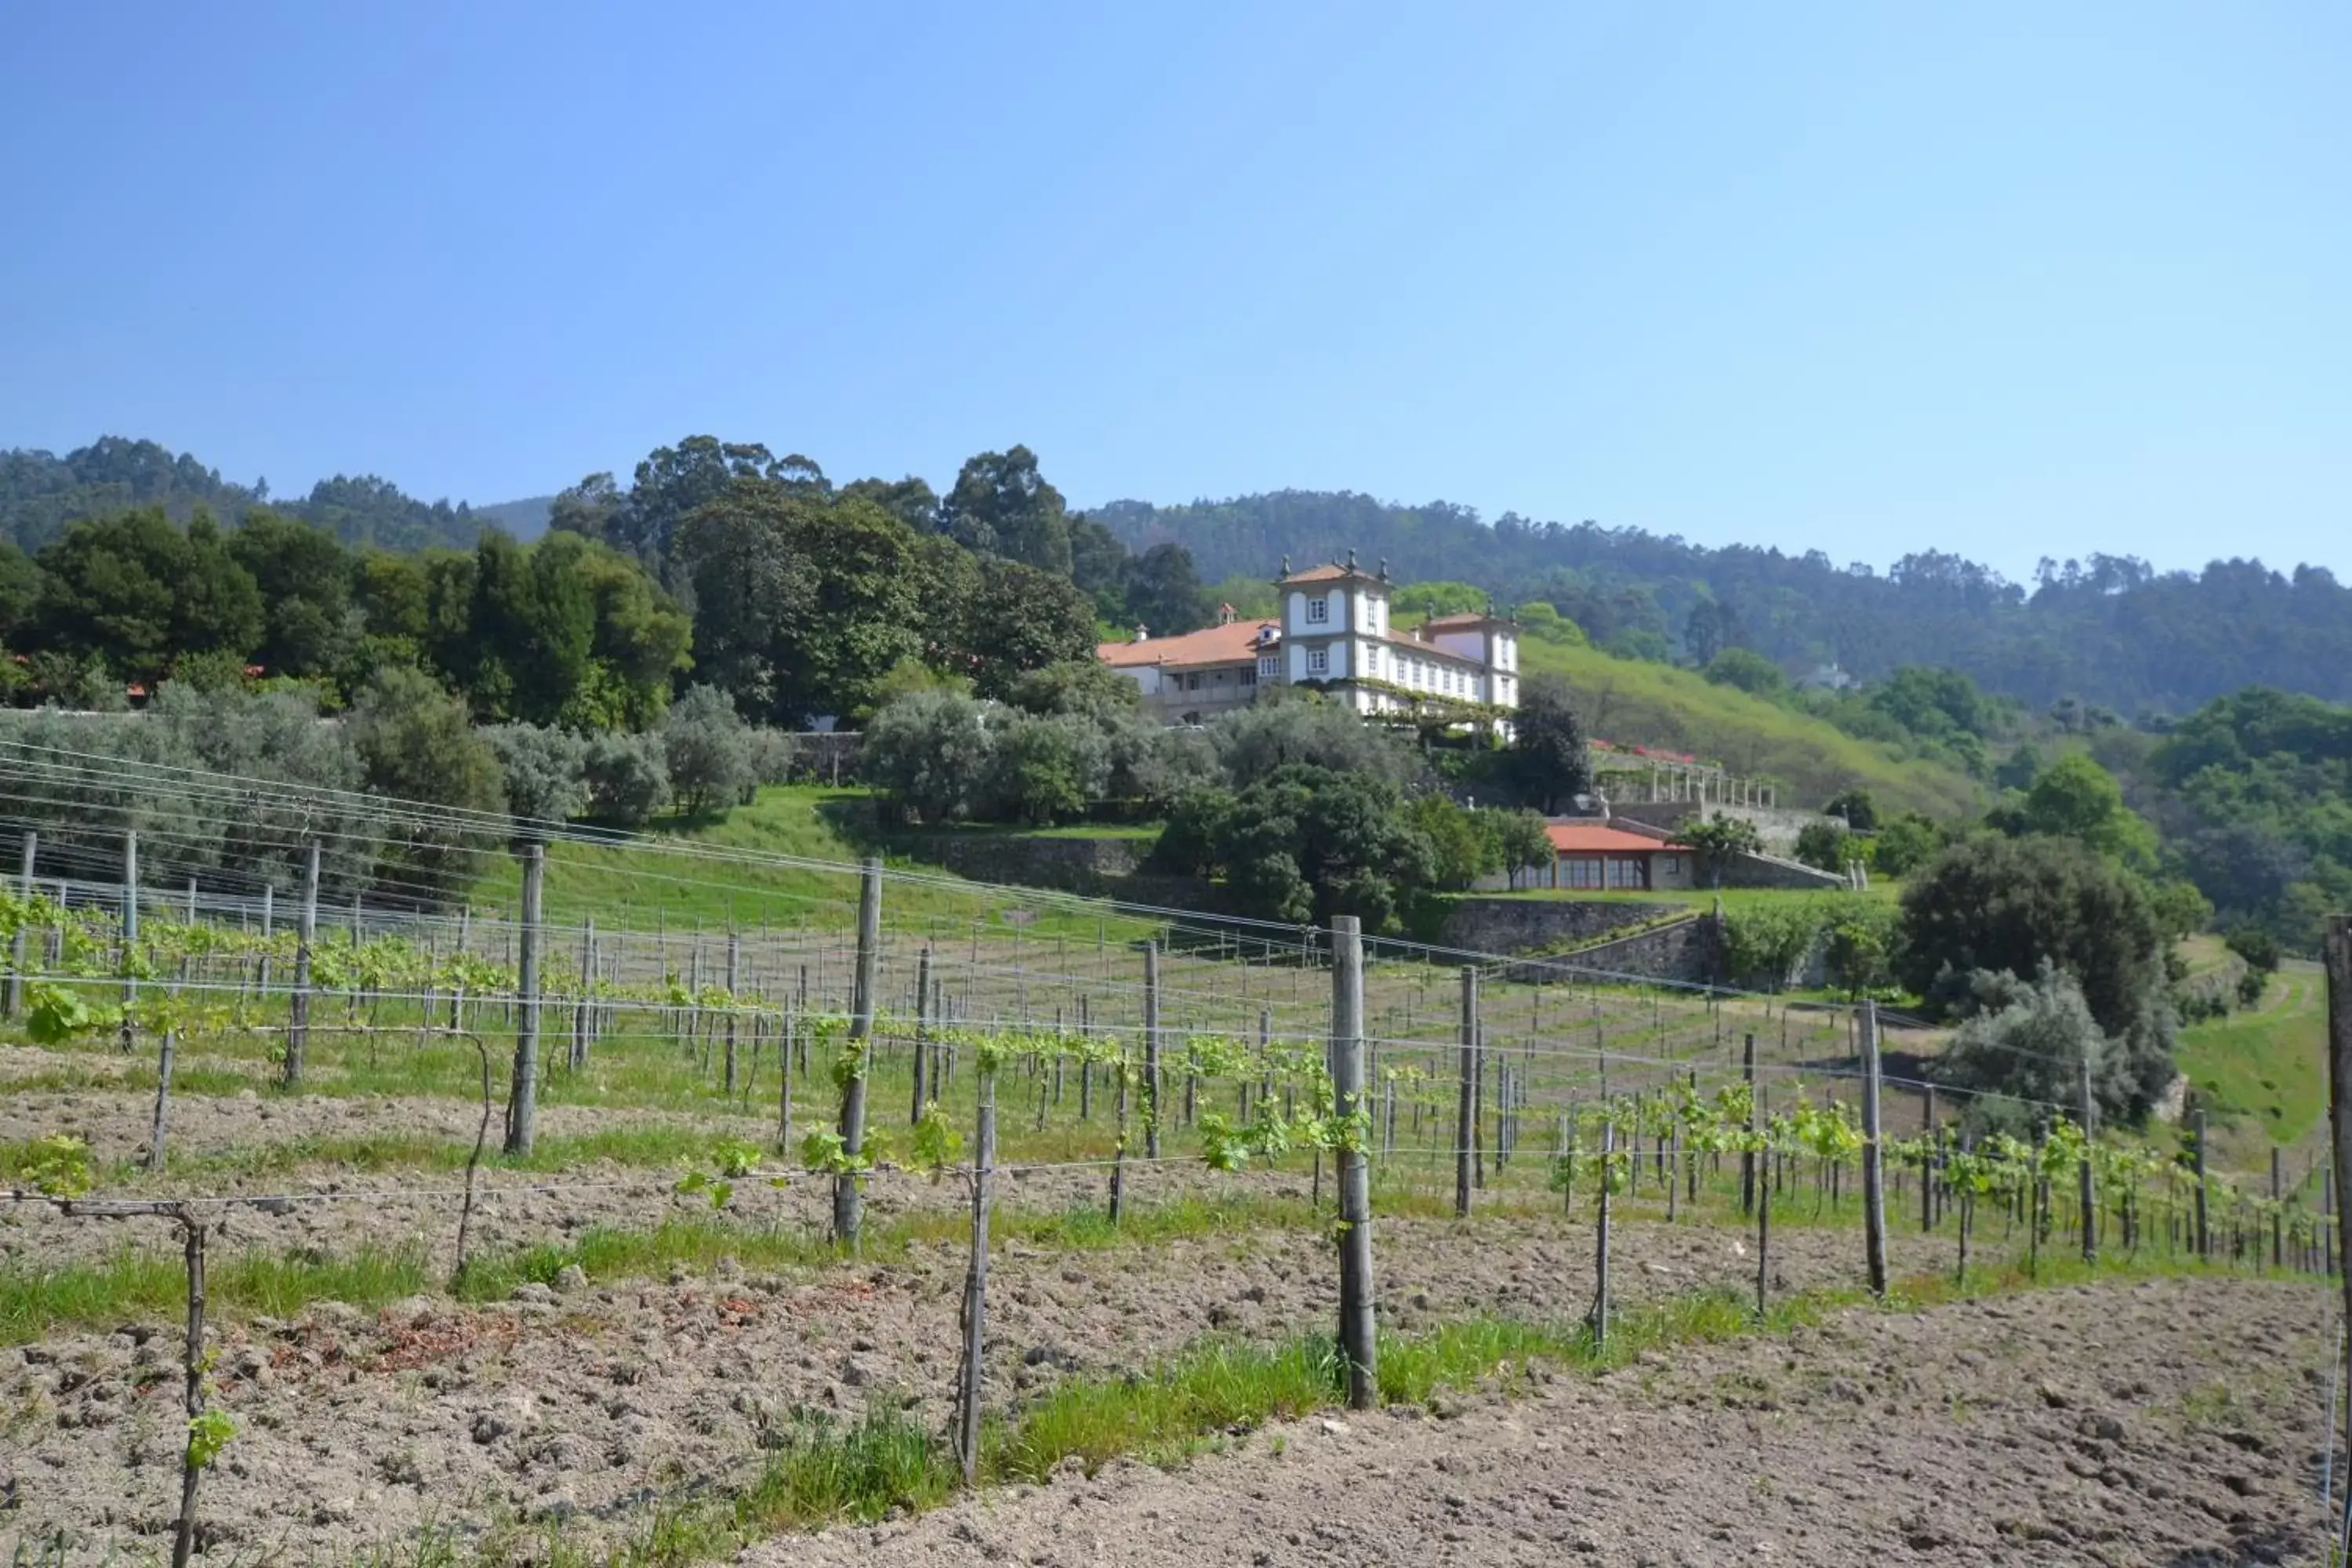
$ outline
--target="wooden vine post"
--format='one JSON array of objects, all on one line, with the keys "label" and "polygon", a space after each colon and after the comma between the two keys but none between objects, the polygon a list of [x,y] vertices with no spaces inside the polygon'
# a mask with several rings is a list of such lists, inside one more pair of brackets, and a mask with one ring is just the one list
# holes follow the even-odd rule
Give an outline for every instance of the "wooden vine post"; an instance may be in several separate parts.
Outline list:
[{"label": "wooden vine post", "polygon": [[2209,1199],[2207,1115],[2203,1106],[2198,1105],[2191,1112],[2194,1144],[2194,1237],[2195,1249],[2200,1261],[2210,1260]]},{"label": "wooden vine post", "polygon": [[[1757,1228],[1757,1311],[1761,1320],[1768,1310],[1771,1195],[1769,1181],[1756,1181],[1755,1174],[1759,1151],[1767,1150],[1764,1129],[1769,1128],[1761,1090],[1752,1090],[1750,1127],[1743,1142],[1743,1168],[1747,1184],[1752,1188]],[[1752,1036],[1750,1036],[1748,1059],[1752,1072]]]},{"label": "wooden vine post", "polygon": [[594,921],[591,916],[583,921],[580,966],[580,990],[574,1011],[568,1064],[569,1069],[576,1072],[585,1068],[589,1054],[591,1031],[594,1026],[593,1003],[596,951]]},{"label": "wooden vine post", "polygon": [[121,1020],[120,1029],[120,1045],[125,1052],[131,1047],[133,1029],[132,1005],[137,991],[136,965],[139,940],[138,911],[138,837],[135,831],[125,834],[123,882],[121,934]]},{"label": "wooden vine post", "polygon": [[1920,1229],[1924,1235],[1933,1228],[1935,1221],[1937,1150],[1937,1106],[1935,1088],[1931,1085],[1925,1089],[1924,1127],[1924,1145],[1919,1172],[1920,1192]]},{"label": "wooden vine post", "polygon": [[740,937],[731,930],[726,938],[724,984],[727,999],[728,1012],[725,1026],[723,1092],[730,1098],[736,1091],[739,1077],[739,1015],[736,1008],[740,961]]},{"label": "wooden vine post", "polygon": [[[2329,915],[2324,937],[2324,961],[2326,973],[2331,1160],[2326,1173],[2331,1180],[2324,1192],[2336,1198],[2337,1258],[2352,1260],[2352,1205],[2340,1202],[2352,1171],[2352,915]],[[2347,1263],[2343,1282],[2347,1312],[2352,1315],[2352,1262]]]},{"label": "wooden vine post", "polygon": [[302,899],[299,914],[293,990],[289,1004],[289,1021],[282,1079],[287,1089],[297,1089],[301,1082],[307,1048],[312,994],[311,977],[316,931],[320,856],[320,845],[314,839],[307,847]]},{"label": "wooden vine post", "polygon": [[1595,1345],[1605,1349],[1611,1316],[1611,1267],[1612,1212],[1616,1146],[1616,1121],[1611,1108],[1603,1107],[1601,1162],[1598,1176],[1598,1203],[1596,1234],[1595,1293],[1591,1320]]},{"label": "wooden vine post", "polygon": [[1334,916],[1332,930],[1332,1026],[1331,1055],[1334,1108],[1339,1131],[1337,1152],[1337,1192],[1339,1223],[1340,1300],[1339,1343],[1348,1363],[1348,1400],[1350,1409],[1371,1409],[1377,1402],[1376,1328],[1373,1279],[1363,1015],[1363,955],[1360,922],[1355,916]]},{"label": "wooden vine post", "polygon": [[933,958],[931,945],[927,942],[919,952],[915,1007],[914,1040],[911,1047],[912,1085],[910,1125],[921,1121],[927,1099],[927,1058],[929,1051],[930,993]]},{"label": "wooden vine post", "polygon": [[[852,1167],[862,1154],[865,1137],[867,1054],[874,1018],[880,945],[881,861],[868,857],[862,865],[849,1040],[853,1061],[842,1085],[839,1130],[844,1158]],[[857,1249],[862,1216],[862,1193],[855,1168],[835,1173],[833,1197],[835,1237],[854,1253]]]},{"label": "wooden vine post", "polygon": [[1882,1131],[1882,1057],[1875,1000],[1864,1001],[1860,1020],[1864,1060],[1862,1149],[1866,1260],[1869,1288],[1873,1295],[1884,1299],[1888,1289],[1887,1237],[1884,1184],[1884,1142]]},{"label": "wooden vine post", "polygon": [[[1758,1194],[1759,1153],[1753,1146],[1743,1146],[1741,1156],[1741,1205],[1744,1216],[1756,1213]],[[1745,1080],[1749,1093],[1751,1108],[1757,1107],[1757,1084],[1756,1039],[1753,1033],[1748,1033],[1744,1037],[1743,1062]],[[1751,1113],[1750,1131],[1761,1124],[1758,1115]]]},{"label": "wooden vine post", "polygon": [[1144,1076],[1142,1093],[1146,1159],[1156,1161],[1160,1156],[1160,1134],[1161,1101],[1160,944],[1156,939],[1146,942],[1143,957],[1143,1036]]},{"label": "wooden vine post", "polygon": [[540,1022],[539,991],[545,859],[543,845],[535,842],[527,846],[523,852],[515,1048],[503,1152],[511,1156],[529,1156],[534,1146]]},{"label": "wooden vine post", "polygon": [[12,939],[11,966],[5,998],[5,1015],[12,1018],[21,1016],[24,1004],[24,985],[26,973],[29,930],[29,904],[33,895],[38,834],[27,829],[23,837],[18,897],[28,906],[27,910],[20,911],[19,921]]},{"label": "wooden vine post", "polygon": [[957,1450],[966,1488],[977,1485],[980,1451],[982,1362],[985,1323],[985,1297],[988,1268],[990,1207],[995,1132],[995,1065],[984,1057],[978,1065],[978,1103],[972,1190],[971,1248],[961,1323],[963,1337],[958,1400]]},{"label": "wooden vine post", "polygon": [[1474,965],[1465,965],[1460,969],[1461,1024],[1459,1056],[1459,1097],[1455,1144],[1455,1216],[1466,1217],[1471,1210],[1473,1188],[1472,1149],[1475,1113],[1475,1086],[1477,1076],[1478,972]]},{"label": "wooden vine post", "polygon": [[2084,1143],[2077,1170],[2077,1196],[2082,1260],[2087,1265],[2095,1266],[2097,1256],[2097,1219],[2091,1141],[2096,1133],[2095,1109],[2087,1048],[2077,1063],[2078,1111]]},{"label": "wooden vine post", "polygon": [[71,1215],[101,1218],[163,1217],[179,1226],[184,1244],[186,1312],[183,1352],[184,1405],[186,1420],[182,1461],[181,1502],[174,1526],[173,1568],[187,1568],[194,1555],[196,1534],[196,1506],[201,1477],[235,1430],[226,1415],[206,1410],[203,1382],[209,1363],[205,1351],[206,1300],[205,1226],[182,1201],[124,1201],[62,1199],[57,1204],[61,1212]]}]

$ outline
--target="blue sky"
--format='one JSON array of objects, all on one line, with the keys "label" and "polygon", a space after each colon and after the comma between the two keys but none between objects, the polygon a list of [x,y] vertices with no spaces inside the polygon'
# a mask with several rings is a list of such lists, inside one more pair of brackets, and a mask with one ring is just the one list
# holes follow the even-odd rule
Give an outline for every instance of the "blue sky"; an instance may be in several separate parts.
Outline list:
[{"label": "blue sky", "polygon": [[68,448],[104,432],[151,437],[285,493],[333,471],[378,472],[421,494],[486,501],[545,491],[697,431],[809,453],[836,478],[918,472],[943,484],[968,453],[1026,441],[1076,503],[1333,487],[1886,563],[1912,548],[1950,548],[2023,576],[2040,555],[2136,552],[2169,568],[2227,553],[2352,566],[2352,6],[2308,5],[67,5],[14,7],[0,59],[0,165],[14,220],[0,251],[0,444]]}]

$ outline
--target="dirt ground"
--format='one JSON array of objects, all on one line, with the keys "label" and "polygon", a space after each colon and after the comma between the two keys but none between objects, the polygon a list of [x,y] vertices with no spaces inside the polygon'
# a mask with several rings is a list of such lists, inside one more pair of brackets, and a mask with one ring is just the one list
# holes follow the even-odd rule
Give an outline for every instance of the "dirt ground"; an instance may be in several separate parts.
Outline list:
[{"label": "dirt ground", "polygon": [[[1003,1491],[931,1517],[765,1548],[760,1560],[1106,1562],[2100,1562],[2173,1564],[2314,1561],[2326,1300],[2315,1286],[2177,1281],[2020,1297],[1906,1318],[1858,1312],[1790,1339],[1684,1351],[1601,1380],[1548,1383],[1523,1402],[1475,1397],[1426,1412],[1309,1422],[1171,1476],[1124,1463],[1097,1479]],[[444,1528],[463,1542],[499,1524],[561,1528],[571,1541],[618,1540],[659,1505],[743,1481],[801,1415],[902,1406],[935,1428],[945,1425],[965,1250],[946,1241],[891,1249],[860,1264],[768,1274],[721,1260],[709,1275],[524,1286],[515,1300],[476,1309],[420,1296],[377,1313],[321,1302],[291,1318],[220,1325],[215,1395],[240,1431],[205,1483],[206,1541],[219,1561],[341,1563]],[[1211,1335],[1267,1342],[1332,1322],[1337,1277],[1327,1241],[1303,1232],[1253,1231],[1098,1251],[1003,1250],[992,1268],[985,1398],[1001,1410],[1070,1374],[1129,1374]],[[44,1563],[148,1562],[166,1552],[181,1439],[176,1325],[158,1319],[0,1351],[0,1541],[63,1548]],[[1406,1331],[1481,1312],[1550,1321],[1581,1314],[1591,1288],[1592,1226],[1546,1212],[1454,1224],[1382,1219],[1375,1240],[1383,1324]],[[401,1132],[470,1138],[476,1113],[456,1102],[221,1098],[179,1101],[173,1146],[186,1156],[314,1137]],[[707,1208],[664,1195],[670,1173],[599,1164],[543,1180],[494,1172],[475,1234],[488,1249]],[[439,1278],[451,1267],[456,1210],[448,1201],[408,1198],[232,1209],[214,1253],[418,1244]],[[1616,1293],[1626,1303],[1710,1286],[1753,1289],[1751,1240],[1727,1229],[1633,1222],[1619,1227]],[[147,1135],[144,1097],[89,1090],[0,1098],[0,1139],[76,1130],[106,1159],[127,1156]],[[0,1213],[0,1256],[48,1267],[168,1237],[22,1206]],[[1859,1232],[1786,1225],[1773,1237],[1776,1290],[1859,1282]],[[1189,1161],[1133,1172],[1132,1200],[1305,1190],[1296,1175],[1214,1176]],[[457,1175],[309,1173],[207,1179],[208,1189],[254,1194],[458,1185]],[[1101,1201],[1101,1171],[1007,1173],[999,1201],[1034,1213]],[[821,1227],[824,1184],[800,1180],[782,1192],[740,1184],[738,1224]],[[872,1218],[961,1202],[960,1189],[895,1173],[872,1183]],[[692,1117],[555,1105],[541,1113],[548,1134]],[[1895,1227],[1897,1271],[1948,1268],[1952,1241]]]},{"label": "dirt ground", "polygon": [[1167,1474],[1133,1462],[990,1495],[910,1521],[760,1546],[743,1560],[777,1568],[978,1563],[1195,1568],[1207,1564],[1784,1564],[1846,1568],[1888,1563],[2145,1564],[2154,1568],[2321,1563],[2324,1546],[2318,1485],[2326,1405],[2324,1297],[2313,1287],[2203,1279],[2153,1282],[2024,1295],[1899,1316],[1856,1310],[1787,1341],[1746,1341],[1653,1359],[1595,1381],[1559,1379],[1520,1401],[1487,1396],[1442,1418],[1421,1409],[1311,1420],[1254,1435],[1232,1451]]},{"label": "dirt ground", "polygon": [[[374,1315],[324,1302],[289,1321],[226,1325],[218,1336],[217,1397],[241,1432],[206,1483],[208,1529],[222,1547],[334,1561],[436,1522],[467,1531],[499,1521],[558,1521],[586,1533],[622,1531],[646,1503],[743,1479],[799,1412],[857,1414],[877,1400],[945,1424],[964,1248],[943,1241],[857,1265],[784,1275],[747,1273],[722,1259],[712,1277],[522,1287],[516,1300],[474,1309],[418,1297]],[[985,1397],[998,1409],[1072,1373],[1135,1373],[1208,1335],[1271,1341],[1333,1321],[1337,1278],[1327,1242],[1303,1232],[1265,1231],[1086,1253],[1009,1247],[992,1266]],[[153,1545],[176,1500],[176,1333],[160,1321],[0,1352],[0,1493],[14,1502],[0,1522],[31,1537],[63,1531],[80,1554]],[[1548,1320],[1581,1313],[1591,1287],[1590,1224],[1501,1217],[1471,1224],[1383,1221],[1377,1241],[1385,1322],[1404,1331],[1483,1311]],[[1755,1267],[1743,1239],[1727,1230],[1634,1224],[1620,1227],[1617,1294],[1627,1302],[1715,1285],[1748,1288]],[[1776,1289],[1850,1283],[1859,1275],[1856,1232],[1789,1227],[1774,1239]],[[1943,1243],[1903,1246],[1897,1263],[1926,1268],[1942,1261]]]}]

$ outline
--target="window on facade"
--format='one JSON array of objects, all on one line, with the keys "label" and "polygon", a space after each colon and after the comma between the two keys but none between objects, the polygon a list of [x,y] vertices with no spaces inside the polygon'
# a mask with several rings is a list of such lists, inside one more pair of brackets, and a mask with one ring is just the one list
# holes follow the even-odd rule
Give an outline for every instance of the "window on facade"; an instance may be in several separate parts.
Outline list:
[{"label": "window on facade", "polygon": [[1245,687],[1254,686],[1257,679],[1257,673],[1255,669],[1244,668],[1236,673],[1236,683]]},{"label": "window on facade", "polygon": [[1327,624],[1329,617],[1329,606],[1328,599],[1316,597],[1307,599],[1306,605],[1306,621],[1311,624]]},{"label": "window on facade", "polygon": [[1309,674],[1319,675],[1328,672],[1328,653],[1327,649],[1315,648],[1308,650],[1307,657],[1307,667]]},{"label": "window on facade", "polygon": [[1258,661],[1258,673],[1262,678],[1272,679],[1279,675],[1279,657],[1272,655],[1262,655]]},{"label": "window on facade", "polygon": [[1602,885],[1602,865],[1599,858],[1590,857],[1563,858],[1560,868],[1560,881],[1563,886],[1580,889],[1600,889]]},{"label": "window on facade", "polygon": [[1642,889],[1647,886],[1646,868],[1643,858],[1629,857],[1611,857],[1607,862],[1608,886],[1612,889]]},{"label": "window on facade", "polygon": [[1182,688],[1187,690],[1194,690],[1199,689],[1201,683],[1199,674],[1195,672],[1187,672],[1182,678]]}]

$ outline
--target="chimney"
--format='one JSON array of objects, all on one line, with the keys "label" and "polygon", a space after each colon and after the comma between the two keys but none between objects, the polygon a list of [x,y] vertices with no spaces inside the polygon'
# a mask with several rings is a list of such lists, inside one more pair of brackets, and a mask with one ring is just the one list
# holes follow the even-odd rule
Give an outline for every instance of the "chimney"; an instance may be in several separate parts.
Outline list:
[{"label": "chimney", "polygon": [[1139,623],[1134,627],[1133,642],[1139,644],[1149,640],[1148,627]]},{"label": "chimney", "polygon": [[1237,612],[1232,605],[1228,603],[1220,605],[1219,613],[1219,626],[1226,626],[1233,624],[1237,617]]}]

